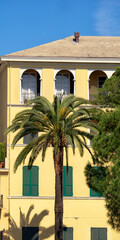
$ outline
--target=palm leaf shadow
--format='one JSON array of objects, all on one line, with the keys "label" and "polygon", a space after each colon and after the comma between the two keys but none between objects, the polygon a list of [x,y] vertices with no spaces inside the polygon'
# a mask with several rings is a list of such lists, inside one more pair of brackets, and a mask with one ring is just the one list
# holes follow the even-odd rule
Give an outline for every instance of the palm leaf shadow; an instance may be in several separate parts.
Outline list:
[{"label": "palm leaf shadow", "polygon": [[[9,226],[9,230],[6,230],[4,233],[4,239],[7,240],[10,238],[8,237],[12,237],[12,239],[17,240],[21,240],[22,238],[22,227],[39,227],[39,236],[40,240],[43,240],[48,238],[52,235],[53,235],[55,231],[55,227],[53,226],[51,226],[47,228],[40,226],[40,224],[42,220],[45,216],[49,215],[49,211],[48,210],[44,210],[40,213],[38,214],[34,214],[34,215],[30,221],[30,216],[33,209],[34,209],[34,205],[31,205],[28,210],[27,214],[22,213],[21,208],[20,209],[20,226],[17,226],[17,225],[14,219],[9,214],[5,214],[5,217],[8,217]],[[36,236],[34,236],[34,239],[36,239]]]}]

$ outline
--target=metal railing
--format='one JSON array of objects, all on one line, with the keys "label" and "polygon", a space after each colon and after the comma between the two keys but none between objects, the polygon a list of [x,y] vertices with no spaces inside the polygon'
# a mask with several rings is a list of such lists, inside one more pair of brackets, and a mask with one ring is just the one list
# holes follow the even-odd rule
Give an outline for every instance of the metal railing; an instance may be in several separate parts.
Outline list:
[{"label": "metal railing", "polygon": [[26,93],[22,93],[21,96],[21,103],[26,104],[27,102],[28,101],[34,99],[38,96],[40,96],[40,94],[36,94]]},{"label": "metal railing", "polygon": [[0,208],[3,208],[3,195],[0,194]]},{"label": "metal railing", "polygon": [[62,100],[67,96],[67,92],[62,89],[60,90],[55,89],[55,94],[58,98]]}]

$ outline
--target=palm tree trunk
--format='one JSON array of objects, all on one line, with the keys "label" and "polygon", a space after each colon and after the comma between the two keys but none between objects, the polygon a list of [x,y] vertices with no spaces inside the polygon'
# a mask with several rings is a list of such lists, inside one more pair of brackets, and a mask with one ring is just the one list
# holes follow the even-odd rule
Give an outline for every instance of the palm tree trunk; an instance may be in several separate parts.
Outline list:
[{"label": "palm tree trunk", "polygon": [[59,147],[57,155],[54,154],[55,166],[55,240],[63,240],[63,147]]}]

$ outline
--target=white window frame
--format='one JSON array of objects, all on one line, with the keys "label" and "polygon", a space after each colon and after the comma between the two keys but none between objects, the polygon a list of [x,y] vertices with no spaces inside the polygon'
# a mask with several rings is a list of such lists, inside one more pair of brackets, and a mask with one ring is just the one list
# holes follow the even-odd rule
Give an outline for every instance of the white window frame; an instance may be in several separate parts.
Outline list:
[{"label": "white window frame", "polygon": [[37,71],[40,77],[39,81],[40,79],[40,97],[42,94],[42,69],[40,68],[21,68],[20,71],[20,104],[24,104],[22,101],[22,90],[21,92],[22,88],[22,77],[24,73],[25,72],[30,70],[31,72],[34,71],[37,73]]}]

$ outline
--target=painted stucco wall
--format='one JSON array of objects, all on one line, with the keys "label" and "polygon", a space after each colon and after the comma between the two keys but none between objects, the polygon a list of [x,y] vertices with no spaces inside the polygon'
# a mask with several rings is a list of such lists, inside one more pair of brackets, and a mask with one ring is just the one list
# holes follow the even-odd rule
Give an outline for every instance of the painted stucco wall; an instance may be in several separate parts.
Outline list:
[{"label": "painted stucco wall", "polygon": [[[39,193],[38,197],[24,197],[22,193],[23,181],[22,164],[14,175],[13,170],[14,163],[17,156],[24,146],[21,139],[15,148],[11,150],[11,145],[14,134],[10,133],[7,139],[7,160],[10,172],[9,179],[2,177],[2,190],[6,199],[5,202],[6,209],[10,212],[10,215],[14,220],[19,229],[20,226],[20,208],[23,215],[27,215],[29,208],[33,205],[35,209],[31,210],[30,219],[28,226],[37,226],[37,217],[41,212],[44,218],[40,221],[40,216],[38,216],[40,223],[39,226],[43,227],[47,232],[50,240],[54,239],[53,231],[54,229],[54,205],[55,183],[55,179],[53,158],[52,147],[49,146],[44,163],[41,160],[41,155],[38,156],[34,164],[39,167]],[[89,154],[86,150],[82,159],[79,155],[77,147],[74,157],[70,146],[69,149],[69,166],[73,166],[73,197],[64,197],[64,216],[63,221],[66,226],[74,228],[73,237],[74,240],[82,239],[83,240],[90,240],[90,231],[91,227],[107,227],[108,240],[119,240],[119,235],[113,231],[107,223],[107,219],[104,199],[100,198],[90,198],[90,191],[85,182],[84,169],[85,165],[91,159]],[[42,95],[47,97],[51,101],[53,100],[54,90],[54,69],[75,69],[75,95],[81,97],[88,99],[88,66],[69,64],[57,64],[40,63],[42,64],[34,63],[12,63],[8,68],[7,72],[3,74],[2,81],[6,81],[7,86],[7,97],[3,97],[4,101],[7,101],[8,106],[4,107],[7,114],[7,126],[10,126],[12,120],[19,111],[26,109],[26,106],[20,105],[20,95],[21,91],[20,86],[20,74],[21,68],[26,68],[33,69],[40,68],[42,74],[41,78],[42,84]],[[15,239],[22,240],[22,234],[20,229],[15,232]],[[2,214],[1,223],[2,229],[5,223],[5,229],[7,229],[6,220]],[[22,222],[22,226],[26,226],[26,222]],[[34,220],[31,224],[31,220],[34,215]],[[25,163],[27,166],[28,158]],[[66,165],[65,158],[64,160],[64,165]],[[43,230],[43,237],[45,233]],[[7,189],[6,191],[6,185],[8,186]]]}]

